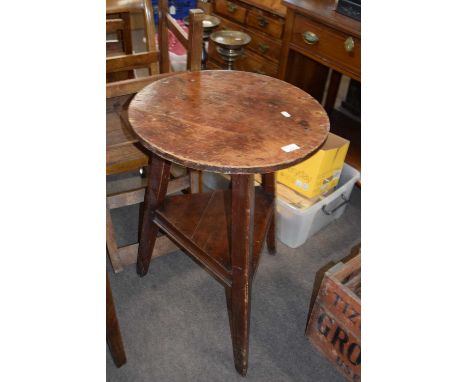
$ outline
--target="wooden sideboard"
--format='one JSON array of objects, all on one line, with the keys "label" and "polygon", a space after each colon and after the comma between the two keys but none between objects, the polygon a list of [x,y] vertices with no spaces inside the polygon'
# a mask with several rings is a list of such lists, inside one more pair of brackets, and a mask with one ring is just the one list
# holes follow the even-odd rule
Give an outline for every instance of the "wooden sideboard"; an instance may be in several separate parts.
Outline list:
[{"label": "wooden sideboard", "polygon": [[286,8],[285,28],[282,43],[279,67],[279,78],[295,85],[306,91],[318,100],[323,101],[325,107],[330,114],[331,130],[351,141],[347,162],[360,170],[360,123],[355,121],[348,123],[342,115],[336,116],[334,106],[342,74],[360,82],[361,72],[361,41],[360,22],[336,12],[336,0],[283,0],[282,3]]},{"label": "wooden sideboard", "polygon": [[291,51],[297,52],[340,73],[360,81],[360,22],[335,12],[336,5],[334,0],[284,0],[283,3],[287,6],[286,25],[280,64],[280,78],[285,79],[289,70],[288,65]]},{"label": "wooden sideboard", "polygon": [[[235,68],[239,70],[254,72],[271,76],[278,77],[279,73],[279,65],[286,12],[286,7],[281,4],[281,0],[212,0],[212,14],[216,15],[222,21],[218,30],[226,29],[242,31],[251,36],[252,40],[246,48],[245,54],[236,61]],[[209,59],[207,65],[208,69],[217,69],[222,67],[223,60],[215,48],[215,44],[210,42],[208,50]]]}]

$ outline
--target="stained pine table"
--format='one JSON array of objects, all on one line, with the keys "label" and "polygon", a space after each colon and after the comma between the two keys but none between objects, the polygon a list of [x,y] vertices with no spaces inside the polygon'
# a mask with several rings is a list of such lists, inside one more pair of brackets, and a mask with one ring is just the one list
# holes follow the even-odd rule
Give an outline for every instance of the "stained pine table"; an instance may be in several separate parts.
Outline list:
[{"label": "stained pine table", "polygon": [[[310,157],[324,143],[329,131],[329,119],[323,108],[313,97],[292,85],[274,78],[247,72],[229,71],[203,71],[176,75],[150,84],[136,95],[129,106],[129,122],[142,143],[151,153],[137,266],[140,276],[147,274],[158,229],[162,231],[225,287],[236,369],[242,376],[247,373],[251,292],[252,280],[259,263],[260,254],[265,240],[270,253],[275,254],[275,171],[289,167]],[[192,169],[231,174],[231,189],[166,197],[171,163],[176,163]],[[257,173],[262,174],[262,187],[255,187],[253,176]]]}]

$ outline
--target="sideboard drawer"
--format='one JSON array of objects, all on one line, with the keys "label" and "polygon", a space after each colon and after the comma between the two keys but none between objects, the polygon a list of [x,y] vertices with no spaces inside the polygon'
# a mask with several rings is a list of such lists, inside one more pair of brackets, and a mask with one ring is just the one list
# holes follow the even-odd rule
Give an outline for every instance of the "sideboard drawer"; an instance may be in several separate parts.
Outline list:
[{"label": "sideboard drawer", "polygon": [[317,23],[300,15],[296,15],[293,30],[292,43],[302,50],[306,51],[308,56],[333,67],[334,66],[338,68],[344,67],[360,76],[360,64],[361,60],[360,43],[360,39],[345,34],[341,32]]},{"label": "sideboard drawer", "polygon": [[216,17],[218,17],[220,21],[220,23],[217,30],[228,30],[241,31],[245,32],[245,29],[238,24],[235,23],[219,16],[220,15],[216,15]]},{"label": "sideboard drawer", "polygon": [[246,33],[251,37],[251,42],[245,47],[248,49],[264,57],[277,62],[279,60],[281,49],[281,44],[277,41],[259,33],[254,32],[241,27],[239,25],[218,16],[220,20],[219,30],[233,30],[242,31]]},{"label": "sideboard drawer", "polygon": [[[253,72],[268,75],[273,77],[277,77],[278,71],[278,64],[264,58],[248,50],[246,50],[243,56],[239,57],[235,62],[234,67],[235,70]],[[217,51],[215,45],[210,43],[208,49],[208,55],[210,59],[211,59],[220,66],[222,66],[224,61],[220,54]]]},{"label": "sideboard drawer", "polygon": [[261,11],[252,10],[248,12],[246,22],[247,25],[263,32],[275,38],[280,39],[282,35],[283,31],[284,22],[267,16]]},{"label": "sideboard drawer", "polygon": [[252,40],[247,46],[246,48],[270,60],[277,62],[279,61],[280,54],[281,50],[281,46],[280,42],[274,40],[251,31],[246,31],[250,36]]},{"label": "sideboard drawer", "polygon": [[271,62],[260,57],[252,52],[246,51],[244,56],[240,58],[236,64],[236,69],[238,70],[247,71],[270,76],[276,77],[278,73],[278,65]]},{"label": "sideboard drawer", "polygon": [[224,0],[216,0],[214,3],[214,8],[215,12],[238,22],[242,24],[244,23],[247,11],[244,7],[230,1]]}]

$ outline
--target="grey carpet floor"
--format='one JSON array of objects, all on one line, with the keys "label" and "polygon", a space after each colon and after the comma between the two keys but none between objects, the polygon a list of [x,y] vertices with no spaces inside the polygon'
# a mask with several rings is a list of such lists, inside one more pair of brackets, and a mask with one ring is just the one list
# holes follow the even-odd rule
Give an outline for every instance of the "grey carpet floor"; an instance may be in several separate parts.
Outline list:
[{"label": "grey carpet floor", "polygon": [[[322,382],[345,381],[334,368],[309,342],[304,334],[310,300],[316,272],[332,262],[338,262],[349,254],[350,249],[360,241],[360,214],[361,194],[359,189],[354,188],[350,204],[343,216],[312,237],[301,247],[293,250],[278,241],[277,256],[271,256],[264,250],[253,286],[250,339],[249,369],[245,379],[238,375],[234,367],[224,288],[181,251],[152,261],[149,272],[144,278],[140,278],[132,266],[115,275],[107,264],[128,362],[117,370],[107,349],[107,380],[112,382],[127,381],[149,382],[158,381],[307,381]],[[122,244],[137,241],[138,205],[113,211],[117,234]]]}]

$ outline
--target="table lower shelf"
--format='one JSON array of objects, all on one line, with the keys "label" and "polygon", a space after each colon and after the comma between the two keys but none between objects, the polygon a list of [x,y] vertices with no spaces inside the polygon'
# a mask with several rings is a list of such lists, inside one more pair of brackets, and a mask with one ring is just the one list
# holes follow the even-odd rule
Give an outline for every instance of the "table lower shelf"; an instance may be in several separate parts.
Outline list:
[{"label": "table lower shelf", "polygon": [[[153,222],[164,231],[169,237],[224,285],[230,286],[232,281],[231,258],[230,252],[231,232],[231,190],[217,190],[212,192],[178,195],[168,197],[157,211]],[[252,278],[257,268],[264,241],[274,210],[274,198],[264,192],[263,188],[255,187],[255,204],[253,237]]]}]

